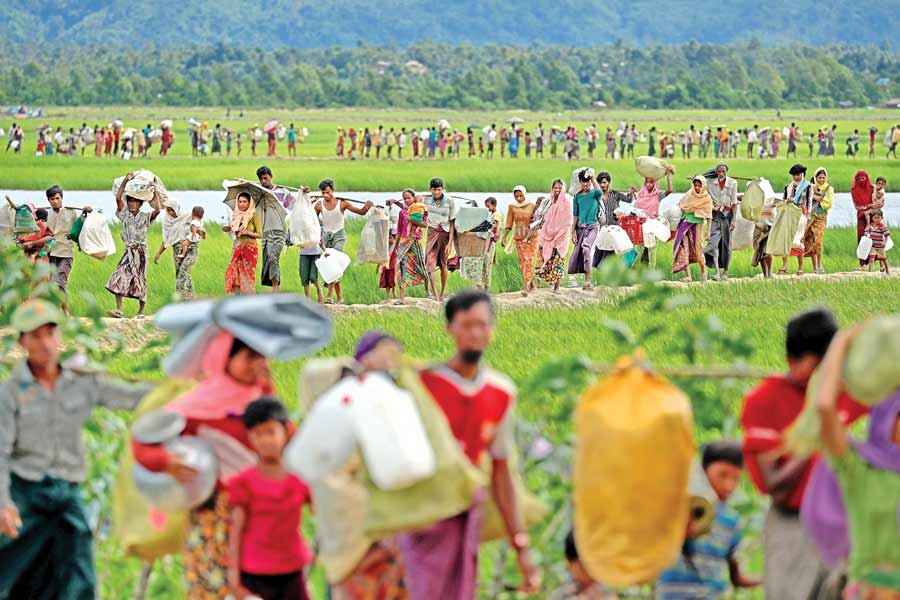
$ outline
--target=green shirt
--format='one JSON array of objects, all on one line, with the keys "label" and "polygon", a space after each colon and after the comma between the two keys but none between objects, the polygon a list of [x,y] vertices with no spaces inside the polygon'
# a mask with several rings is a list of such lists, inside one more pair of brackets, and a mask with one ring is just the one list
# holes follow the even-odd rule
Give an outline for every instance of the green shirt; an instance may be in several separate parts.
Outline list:
[{"label": "green shirt", "polygon": [[588,192],[579,192],[575,197],[573,205],[573,215],[575,216],[577,224],[592,225],[598,223],[598,214],[602,197],[602,190],[592,190]]},{"label": "green shirt", "polygon": [[855,449],[851,449],[839,458],[832,458],[831,463],[840,484],[848,516],[851,546],[849,569],[851,579],[900,590],[900,525],[898,521],[898,506],[900,502],[900,473],[876,468],[865,462]]},{"label": "green shirt", "polygon": [[684,212],[682,218],[686,221],[690,223],[696,224],[700,224],[704,222],[704,219],[699,218],[695,216],[693,212]]}]

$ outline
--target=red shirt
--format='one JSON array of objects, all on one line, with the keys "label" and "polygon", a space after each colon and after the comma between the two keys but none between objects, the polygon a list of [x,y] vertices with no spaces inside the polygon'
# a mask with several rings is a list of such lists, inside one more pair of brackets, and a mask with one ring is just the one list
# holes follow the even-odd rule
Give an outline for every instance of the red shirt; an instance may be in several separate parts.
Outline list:
[{"label": "red shirt", "polygon": [[452,432],[461,445],[464,452],[473,464],[477,465],[483,453],[494,441],[495,435],[503,422],[514,401],[514,389],[511,383],[495,373],[485,370],[473,381],[465,380],[447,367],[439,367],[434,369],[424,370],[420,376],[423,383],[447,417]]},{"label": "red shirt", "polygon": [[[744,431],[743,449],[747,471],[755,487],[763,494],[769,494],[757,458],[758,454],[774,450],[782,446],[782,435],[802,412],[806,401],[806,389],[791,383],[783,376],[776,376],[765,379],[745,397],[741,417],[741,424]],[[811,473],[818,459],[818,454],[809,460],[797,485],[790,495],[787,504],[790,508],[799,509]],[[867,409],[845,394],[839,400],[839,411],[843,423],[850,423],[867,413]],[[786,454],[778,462],[779,466],[788,461],[791,456]]]},{"label": "red shirt", "polygon": [[245,508],[245,522],[241,537],[240,560],[239,568],[243,572],[260,575],[278,575],[296,572],[312,562],[312,554],[304,541],[300,532],[303,505],[311,503],[311,494],[306,484],[295,475],[290,473],[277,480],[271,479],[260,473],[257,467],[251,467],[228,480],[226,486],[230,505]]}]

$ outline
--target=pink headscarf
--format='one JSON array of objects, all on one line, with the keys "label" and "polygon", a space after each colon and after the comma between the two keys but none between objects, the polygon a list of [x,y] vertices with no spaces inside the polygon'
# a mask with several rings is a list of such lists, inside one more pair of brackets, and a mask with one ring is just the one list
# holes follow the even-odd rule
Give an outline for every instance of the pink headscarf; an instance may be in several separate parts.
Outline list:
[{"label": "pink headscarf", "polygon": [[656,180],[650,190],[646,189],[646,185],[642,185],[636,196],[633,207],[644,210],[648,218],[657,218],[659,213],[659,182]]},{"label": "pink headscarf", "polygon": [[539,242],[542,249],[542,254],[544,261],[550,260],[552,253],[555,248],[561,257],[565,257],[568,251],[573,220],[572,200],[565,191],[565,185],[562,190],[557,196],[551,189],[550,197],[551,204],[546,213],[543,226],[540,231]]},{"label": "pink headscarf", "polygon": [[202,360],[202,368],[206,378],[195,387],[170,403],[165,409],[191,419],[210,420],[217,420],[233,415],[242,415],[247,405],[252,401],[273,390],[270,382],[261,382],[251,385],[243,384],[236,381],[227,373],[230,352],[235,338],[230,333],[222,331],[213,338],[204,353]]}]

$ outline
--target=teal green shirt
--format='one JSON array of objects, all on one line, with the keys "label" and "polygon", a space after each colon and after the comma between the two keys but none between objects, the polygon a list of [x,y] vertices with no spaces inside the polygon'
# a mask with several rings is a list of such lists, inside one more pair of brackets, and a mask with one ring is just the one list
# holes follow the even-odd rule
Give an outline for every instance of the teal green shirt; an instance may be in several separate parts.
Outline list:
[{"label": "teal green shirt", "polygon": [[573,204],[573,213],[576,219],[577,224],[592,225],[598,223],[598,214],[602,197],[602,190],[592,190],[586,193],[582,191],[576,195]]},{"label": "teal green shirt", "polygon": [[855,449],[851,449],[839,458],[832,458],[831,463],[842,489],[843,500],[847,510],[851,547],[849,563],[850,579],[892,589],[900,589],[900,525],[898,521],[898,506],[900,502],[900,473],[876,468],[865,462]]}]

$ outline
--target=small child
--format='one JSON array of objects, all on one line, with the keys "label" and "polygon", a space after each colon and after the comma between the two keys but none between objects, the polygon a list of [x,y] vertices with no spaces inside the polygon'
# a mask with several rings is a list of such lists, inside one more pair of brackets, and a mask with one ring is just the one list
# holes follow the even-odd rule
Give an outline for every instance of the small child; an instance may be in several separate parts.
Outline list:
[{"label": "small child", "polygon": [[195,206],[192,210],[189,236],[180,242],[181,248],[181,252],[177,257],[184,258],[191,243],[198,243],[201,239],[206,240],[207,236],[203,223],[203,217],[205,212],[202,206]]},{"label": "small child", "polygon": [[876,178],[875,186],[870,207],[866,212],[867,226],[871,223],[871,215],[874,210],[883,211],[885,204],[885,197],[886,179],[883,175]]},{"label": "small child", "polygon": [[741,444],[735,441],[721,440],[709,444],[703,448],[702,466],[710,485],[718,500],[715,507],[715,518],[710,531],[702,536],[690,537],[685,541],[682,554],[671,567],[662,573],[657,582],[657,599],[664,600],[714,599],[721,596],[728,590],[724,575],[727,568],[731,584],[736,588],[749,588],[758,586],[762,582],[744,576],[741,572],[735,553],[742,538],[739,515],[727,505],[727,501],[739,484],[743,469],[743,454]]},{"label": "small child", "polygon": [[478,142],[478,150],[479,156],[480,158],[484,158],[484,153],[485,149],[484,146],[483,137],[479,135]]},{"label": "small child", "polygon": [[323,297],[322,290],[319,283],[319,275],[316,263],[320,256],[325,250],[323,241],[325,232],[321,232],[319,244],[300,249],[299,272],[301,283],[306,298],[310,298],[310,285],[314,286],[317,294],[317,303],[323,304]]},{"label": "small child", "polygon": [[872,240],[872,247],[869,258],[870,264],[870,269],[875,260],[879,260],[881,273],[889,274],[889,267],[886,252],[886,246],[890,233],[883,221],[883,214],[881,210],[874,209],[870,211],[871,222],[866,231],[866,235]]},{"label": "small child", "polygon": [[242,417],[250,445],[259,457],[258,463],[229,479],[226,484],[232,519],[229,541],[230,556],[228,582],[232,594],[239,600],[253,594],[264,600],[309,600],[302,569],[312,562],[312,555],[299,532],[303,506],[311,502],[310,491],[304,482],[284,469],[281,458],[288,436],[288,416],[284,405],[274,397],[261,397],[247,406]]},{"label": "small child", "polygon": [[565,556],[567,563],[566,567],[572,580],[550,594],[550,600],[617,600],[617,595],[613,592],[608,590],[590,576],[580,560],[574,536],[574,531],[570,530],[565,539],[564,546]]},{"label": "small child", "polygon": [[390,235],[389,258],[389,264],[380,266],[379,288],[384,289],[386,294],[386,301],[396,299],[396,273],[397,257],[396,252],[399,239],[396,230],[392,230]]},{"label": "small child", "polygon": [[37,232],[20,236],[17,241],[22,247],[26,256],[35,262],[39,260],[49,261],[48,255],[49,251],[53,244],[53,233],[47,226],[48,211],[42,207],[34,211],[35,222],[38,228]]},{"label": "small child", "polygon": [[422,224],[426,218],[427,208],[424,202],[417,201],[411,204],[408,209],[409,220],[418,224]]}]

